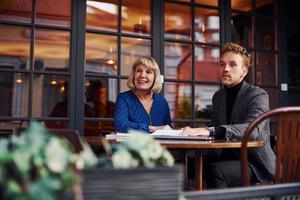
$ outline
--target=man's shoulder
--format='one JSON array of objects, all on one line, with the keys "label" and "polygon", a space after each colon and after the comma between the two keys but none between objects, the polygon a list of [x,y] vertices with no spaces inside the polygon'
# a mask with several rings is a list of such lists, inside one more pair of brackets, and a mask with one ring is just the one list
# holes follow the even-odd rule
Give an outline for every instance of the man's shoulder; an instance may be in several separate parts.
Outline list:
[{"label": "man's shoulder", "polygon": [[258,95],[259,94],[267,94],[267,92],[265,90],[258,86],[250,84],[246,82],[245,82],[243,86],[244,87],[242,87],[246,94]]}]

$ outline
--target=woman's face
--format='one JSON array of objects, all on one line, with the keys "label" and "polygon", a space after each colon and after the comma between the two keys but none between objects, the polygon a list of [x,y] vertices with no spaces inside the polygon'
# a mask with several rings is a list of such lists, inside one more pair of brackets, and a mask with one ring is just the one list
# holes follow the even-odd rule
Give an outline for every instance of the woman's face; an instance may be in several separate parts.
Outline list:
[{"label": "woman's face", "polygon": [[146,91],[151,89],[152,85],[154,84],[155,76],[154,72],[152,70],[141,64],[136,67],[134,74],[134,84],[136,89],[138,90],[142,90]]}]

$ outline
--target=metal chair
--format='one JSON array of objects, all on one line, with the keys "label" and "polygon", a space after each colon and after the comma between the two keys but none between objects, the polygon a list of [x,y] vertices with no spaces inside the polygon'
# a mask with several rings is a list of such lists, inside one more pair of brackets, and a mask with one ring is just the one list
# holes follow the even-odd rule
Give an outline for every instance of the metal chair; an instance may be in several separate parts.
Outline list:
[{"label": "metal chair", "polygon": [[249,186],[250,181],[248,174],[248,163],[247,144],[250,135],[257,125],[266,119],[272,117],[277,117],[278,121],[276,149],[275,151],[276,155],[276,160],[275,183],[300,182],[300,107],[283,107],[271,110],[263,114],[256,119],[250,124],[246,130],[242,139],[241,156],[242,178],[244,186]]}]

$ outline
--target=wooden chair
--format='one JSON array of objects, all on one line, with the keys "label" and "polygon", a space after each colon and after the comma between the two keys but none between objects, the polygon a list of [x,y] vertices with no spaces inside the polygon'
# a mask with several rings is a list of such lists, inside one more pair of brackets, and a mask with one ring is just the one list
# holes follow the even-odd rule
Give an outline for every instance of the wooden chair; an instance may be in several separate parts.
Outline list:
[{"label": "wooden chair", "polygon": [[279,183],[298,182],[300,181],[300,107],[282,107],[275,109],[271,110],[263,114],[256,119],[250,124],[246,130],[242,139],[241,156],[242,178],[244,186],[249,186],[248,166],[247,143],[250,135],[257,125],[266,119],[272,117],[277,117],[278,126],[277,131],[277,140],[275,150],[276,156],[276,160],[275,183]]}]

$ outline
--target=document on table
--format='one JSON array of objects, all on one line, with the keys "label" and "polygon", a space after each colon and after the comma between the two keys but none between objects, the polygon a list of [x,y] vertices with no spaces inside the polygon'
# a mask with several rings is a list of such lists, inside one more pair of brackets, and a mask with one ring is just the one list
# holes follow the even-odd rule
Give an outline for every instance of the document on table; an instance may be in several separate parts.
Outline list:
[{"label": "document on table", "polygon": [[158,130],[150,134],[150,135],[157,139],[174,139],[191,140],[213,140],[214,138],[215,137],[209,136],[197,136],[183,135],[181,134],[182,130]]}]

